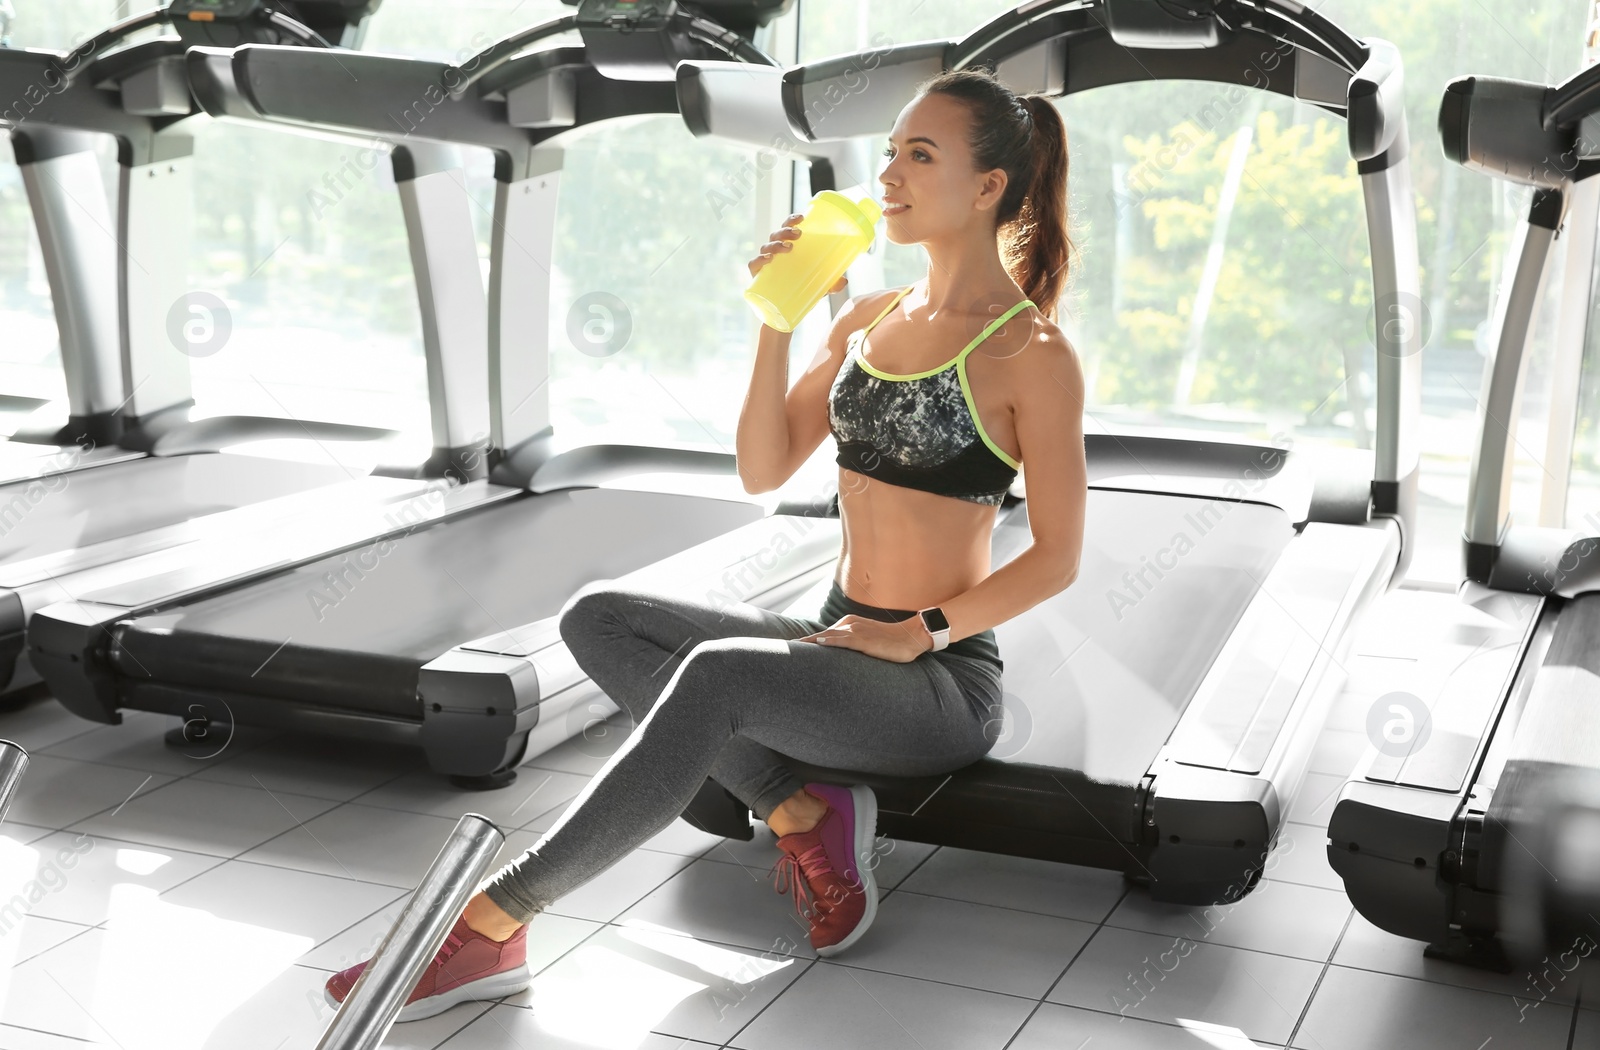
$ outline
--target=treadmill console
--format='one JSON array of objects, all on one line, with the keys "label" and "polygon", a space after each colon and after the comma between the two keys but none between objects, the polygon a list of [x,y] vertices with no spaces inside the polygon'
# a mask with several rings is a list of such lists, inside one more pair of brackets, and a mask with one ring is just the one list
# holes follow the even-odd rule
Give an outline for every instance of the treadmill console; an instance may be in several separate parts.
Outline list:
[{"label": "treadmill console", "polygon": [[677,7],[676,0],[579,0],[577,16],[580,26],[603,26],[626,30],[660,28]]},{"label": "treadmill console", "polygon": [[269,43],[300,43],[272,24],[271,15],[276,11],[308,27],[334,46],[351,46],[350,34],[356,34],[380,4],[382,0],[279,0],[270,6],[261,0],[172,0],[166,9],[167,20],[188,43],[231,47],[250,42]]},{"label": "treadmill console", "polygon": [[663,20],[675,9],[710,19],[748,39],[752,37],[755,29],[765,25],[791,8],[795,0],[695,0],[685,3],[675,3],[670,0],[562,0],[566,5],[579,7],[577,15],[581,25],[586,22],[592,25],[634,23],[643,28],[647,22],[654,29],[657,19]]},{"label": "treadmill console", "polygon": [[1101,17],[1113,41],[1126,48],[1175,49],[1214,48],[1233,38],[1233,32],[1221,22],[1215,11],[1216,0],[1207,0],[1169,5],[1147,0],[1106,0]]},{"label": "treadmill console", "polygon": [[726,57],[706,43],[707,30],[714,34],[729,32],[750,42],[755,30],[788,9],[794,0],[714,0],[686,3],[675,0],[562,0],[576,8],[576,27],[583,37],[587,58],[598,72],[614,80],[673,82],[680,61]]},{"label": "treadmill console", "polygon": [[260,6],[260,0],[173,0],[169,6],[169,13],[175,19],[187,18],[196,21],[209,21],[213,20],[236,21],[256,11]]}]

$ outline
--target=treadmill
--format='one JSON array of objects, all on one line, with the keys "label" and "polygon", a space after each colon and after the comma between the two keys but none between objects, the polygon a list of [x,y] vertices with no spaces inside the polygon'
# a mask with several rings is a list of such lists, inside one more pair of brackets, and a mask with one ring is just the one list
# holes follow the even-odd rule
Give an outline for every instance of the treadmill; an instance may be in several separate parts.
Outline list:
[{"label": "treadmill", "polygon": [[[1509,913],[1521,905],[1514,891],[1516,869],[1531,862],[1553,784],[1592,778],[1600,768],[1600,542],[1594,531],[1514,524],[1508,505],[1515,453],[1513,430],[1530,361],[1535,317],[1549,261],[1575,184],[1600,172],[1595,120],[1600,108],[1600,67],[1590,67],[1557,86],[1473,75],[1447,85],[1438,125],[1447,158],[1475,171],[1534,189],[1512,247],[1508,286],[1501,288],[1493,318],[1495,353],[1486,363],[1463,538],[1465,571],[1456,602],[1424,638],[1414,689],[1429,714],[1399,747],[1369,748],[1344,786],[1328,826],[1328,857],[1360,914],[1384,930],[1428,943],[1427,955],[1505,971],[1512,966],[1501,937]],[[1547,873],[1568,863],[1547,854],[1538,861]],[[1554,379],[1578,384],[1577,374]]]},{"label": "treadmill", "polygon": [[[1084,548],[1075,585],[995,629],[1005,664],[1005,733],[986,757],[946,776],[900,779],[792,762],[801,779],[866,782],[878,793],[881,830],[895,838],[1120,870],[1159,900],[1201,905],[1238,899],[1254,885],[1297,792],[1341,677],[1329,669],[1350,644],[1351,626],[1368,605],[1402,578],[1414,538],[1420,367],[1417,332],[1391,325],[1378,335],[1376,451],[1333,458],[1318,470],[1303,453],[1243,442],[1090,433],[1085,436],[1089,481]],[[1400,57],[1391,43],[1353,37],[1308,7],[1285,0],[1220,0],[1196,14],[1138,0],[1046,0],[1000,15],[961,40],[907,43],[777,70],[690,62],[678,67],[685,116],[694,132],[762,145],[790,131],[802,140],[885,134],[919,82],[946,70],[988,67],[1015,91],[1059,97],[1108,85],[1170,79],[1254,85],[1344,116],[1366,203],[1375,303],[1415,303],[1418,278]],[[1140,557],[1197,530],[1207,535],[1127,615],[1108,611],[1107,595],[1147,568]],[[690,820],[719,834],[749,838],[748,809],[708,779],[690,807]],[[991,564],[1002,566],[1030,543],[1025,502],[995,528]],[[1256,60],[1275,51],[1286,57],[1269,73]]]},{"label": "treadmill", "polygon": [[[440,508],[429,521],[393,523],[336,552],[281,560],[265,573],[154,572],[41,610],[29,625],[29,654],[60,701],[82,717],[115,724],[124,708],[316,732],[351,733],[421,745],[434,769],[473,789],[509,784],[537,724],[541,749],[571,734],[546,700],[567,669],[522,658],[569,597],[590,580],[621,577],[673,555],[696,559],[720,582],[735,554],[765,551],[760,579],[723,586],[777,586],[799,556],[818,576],[837,554],[837,523],[832,546],[813,537],[801,558],[790,540],[771,538],[766,501],[743,494],[731,454],[626,445],[560,446],[549,422],[550,277],[564,140],[601,121],[678,112],[673,63],[689,57],[771,63],[748,39],[791,2],[698,4],[692,14],[672,4],[590,4],[500,42],[460,67],[406,57],[260,45],[191,49],[185,65],[194,96],[210,115],[304,133],[390,140],[410,222],[423,233],[411,246],[420,281],[434,287],[435,338],[488,346],[478,384],[454,383],[449,409],[465,428],[491,434],[482,462],[484,504]],[[488,296],[478,278],[476,246],[454,153],[460,146],[492,150],[497,184]],[[536,42],[575,28],[583,43],[527,52]],[[791,560],[771,570],[774,552]]]},{"label": "treadmill", "polygon": [[[327,48],[333,40],[356,40],[379,0],[294,0],[276,10],[257,0],[175,0],[112,26],[68,53],[0,47],[0,91],[13,102],[0,111],[29,198],[56,314],[68,395],[65,420],[48,404],[0,446],[0,483],[214,445],[224,435],[232,442],[284,436],[364,441],[393,435],[378,429],[244,417],[193,425],[187,359],[170,344],[166,310],[186,289],[192,134],[207,119],[194,108],[176,63],[192,44],[258,40]],[[113,135],[118,147],[120,199],[108,207],[94,148],[103,134]],[[164,27],[177,33],[108,54],[136,32]]]},{"label": "treadmill", "polygon": [[[0,113],[27,181],[53,288],[73,404],[66,425],[27,435],[53,454],[28,466],[24,477],[0,486],[0,691],[13,691],[39,681],[22,656],[24,625],[36,609],[127,578],[129,561],[155,557],[167,573],[206,562],[238,568],[242,553],[273,551],[291,539],[303,546],[319,518],[339,529],[429,492],[430,482],[364,477],[337,463],[297,463],[229,450],[271,437],[323,443],[388,439],[392,431],[297,420],[234,416],[193,419],[188,358],[170,343],[165,305],[178,301],[185,285],[193,129],[208,118],[194,106],[184,74],[183,54],[195,40],[288,40],[320,49],[355,32],[376,4],[368,0],[301,0],[294,8],[310,25],[255,0],[179,1],[115,25],[70,53],[0,48],[0,96],[15,100]],[[93,134],[110,134],[118,146],[120,192],[114,218],[97,209],[105,196],[92,150]],[[133,32],[170,25],[178,34],[120,48]],[[252,544],[256,532],[273,540]],[[428,476],[443,485],[443,470]]]}]

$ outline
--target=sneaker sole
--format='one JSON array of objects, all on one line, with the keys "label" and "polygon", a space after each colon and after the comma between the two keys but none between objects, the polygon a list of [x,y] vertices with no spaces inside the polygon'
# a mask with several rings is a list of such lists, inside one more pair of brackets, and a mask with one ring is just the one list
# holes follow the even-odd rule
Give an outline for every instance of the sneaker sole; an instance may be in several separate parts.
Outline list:
[{"label": "sneaker sole", "polygon": [[[463,1002],[498,999],[523,990],[531,984],[532,976],[525,964],[516,968],[460,985],[444,993],[418,1000],[403,1007],[395,1018],[398,1023],[425,1019],[444,1012]],[[342,1005],[324,988],[324,999],[336,1010]]]},{"label": "sneaker sole", "polygon": [[831,956],[848,948],[859,940],[873,922],[877,910],[878,898],[873,870],[877,808],[874,791],[864,785],[854,785],[849,788],[855,811],[855,862],[865,900],[865,909],[861,919],[848,935],[835,944],[815,949],[819,956]]}]

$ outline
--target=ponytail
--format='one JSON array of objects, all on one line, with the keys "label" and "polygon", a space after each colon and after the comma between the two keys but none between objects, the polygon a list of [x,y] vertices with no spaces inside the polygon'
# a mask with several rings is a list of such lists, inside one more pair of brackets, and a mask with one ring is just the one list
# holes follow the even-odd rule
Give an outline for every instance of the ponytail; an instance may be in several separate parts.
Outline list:
[{"label": "ponytail", "polygon": [[1017,96],[983,68],[942,73],[919,86],[919,96],[938,92],[964,101],[972,115],[968,141],[977,171],[1000,169],[1007,173],[1007,186],[996,212],[996,230],[1001,239],[1001,256],[1006,270],[1046,318],[1053,318],[1067,280],[1070,259],[1074,249],[1068,233],[1067,184],[1069,161],[1065,124],[1053,103],[1043,96]]}]

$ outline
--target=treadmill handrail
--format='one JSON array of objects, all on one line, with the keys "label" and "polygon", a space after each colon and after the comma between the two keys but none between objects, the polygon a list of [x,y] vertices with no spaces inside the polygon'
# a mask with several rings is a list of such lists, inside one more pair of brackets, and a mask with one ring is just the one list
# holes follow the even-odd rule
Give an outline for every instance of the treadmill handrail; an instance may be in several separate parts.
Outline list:
[{"label": "treadmill handrail", "polygon": [[1542,123],[1546,130],[1569,127],[1600,109],[1600,65],[1590,65],[1560,84],[1550,88],[1545,100],[1545,110]]},{"label": "treadmill handrail", "polygon": [[[446,72],[460,75],[459,83],[447,86],[451,97],[458,99],[540,39],[582,27],[582,11],[559,16],[519,31],[488,46],[459,67],[452,67]],[[667,25],[675,25],[704,42],[720,48],[734,58],[740,58],[746,63],[776,66],[777,62],[736,33],[709,19],[674,9],[667,20]],[[472,71],[461,76],[464,70]]]},{"label": "treadmill handrail", "polygon": [[[82,55],[70,68],[59,69],[63,82],[69,85],[100,57],[130,36],[145,29],[161,25],[170,25],[178,20],[167,5],[152,11],[133,16],[109,27],[68,53],[68,57]],[[280,11],[265,8],[253,13],[267,21],[275,27],[300,39],[303,46],[330,48],[331,44],[316,31]],[[187,20],[198,21],[192,13]]]},{"label": "treadmill handrail", "polygon": [[89,64],[96,60],[113,46],[137,32],[160,25],[171,24],[167,9],[163,7],[132,16],[105,29],[61,57],[75,58],[72,68],[63,68],[59,70],[64,81],[69,84]]},{"label": "treadmill handrail", "polygon": [[[534,168],[536,147],[570,127],[517,127],[508,122],[505,102],[480,95],[451,96],[447,88],[453,65],[423,59],[358,52],[319,51],[279,45],[247,44],[231,49],[196,47],[187,52],[187,69],[196,100],[204,111],[214,116],[276,125],[294,131],[353,133],[393,143],[421,140],[487,148],[496,155],[496,179],[518,182]],[[519,84],[568,73],[578,78],[577,90],[606,98],[592,120],[677,111],[671,83],[613,81],[594,70],[581,47],[561,47],[527,54],[514,62]],[[370,88],[358,93],[318,91],[307,85],[348,83],[353,75]],[[413,100],[398,115],[382,101],[393,96]],[[498,75],[494,86],[506,86]]]},{"label": "treadmill handrail", "polygon": [[1396,138],[1405,132],[1404,109],[1404,72],[1398,48],[1387,40],[1369,38],[1367,59],[1351,78],[1348,94],[1350,111],[1348,120],[1351,155],[1359,163],[1379,156],[1395,145]]},{"label": "treadmill handrail", "polygon": [[449,86],[450,97],[461,98],[484,77],[508,63],[513,57],[540,39],[575,29],[578,23],[577,13],[570,13],[529,27],[493,43],[459,67],[449,67],[448,72],[460,73],[464,70],[470,70],[457,85]]},{"label": "treadmill handrail", "polygon": [[[1576,183],[1600,171],[1600,162],[1578,158],[1578,126],[1586,108],[1600,103],[1600,67],[1591,67],[1557,86],[1498,77],[1462,76],[1449,82],[1441,98],[1438,122],[1444,154],[1450,161],[1494,178],[1535,188],[1527,212],[1515,230],[1508,284],[1499,291],[1490,323],[1493,349],[1485,367],[1468,488],[1463,538],[1464,573],[1470,580],[1535,593],[1549,593],[1539,574],[1524,571],[1522,580],[1496,568],[1512,532],[1509,483],[1517,450],[1512,435],[1531,357],[1537,314],[1554,249]],[[1526,568],[1525,558],[1514,557],[1514,567]]]}]

